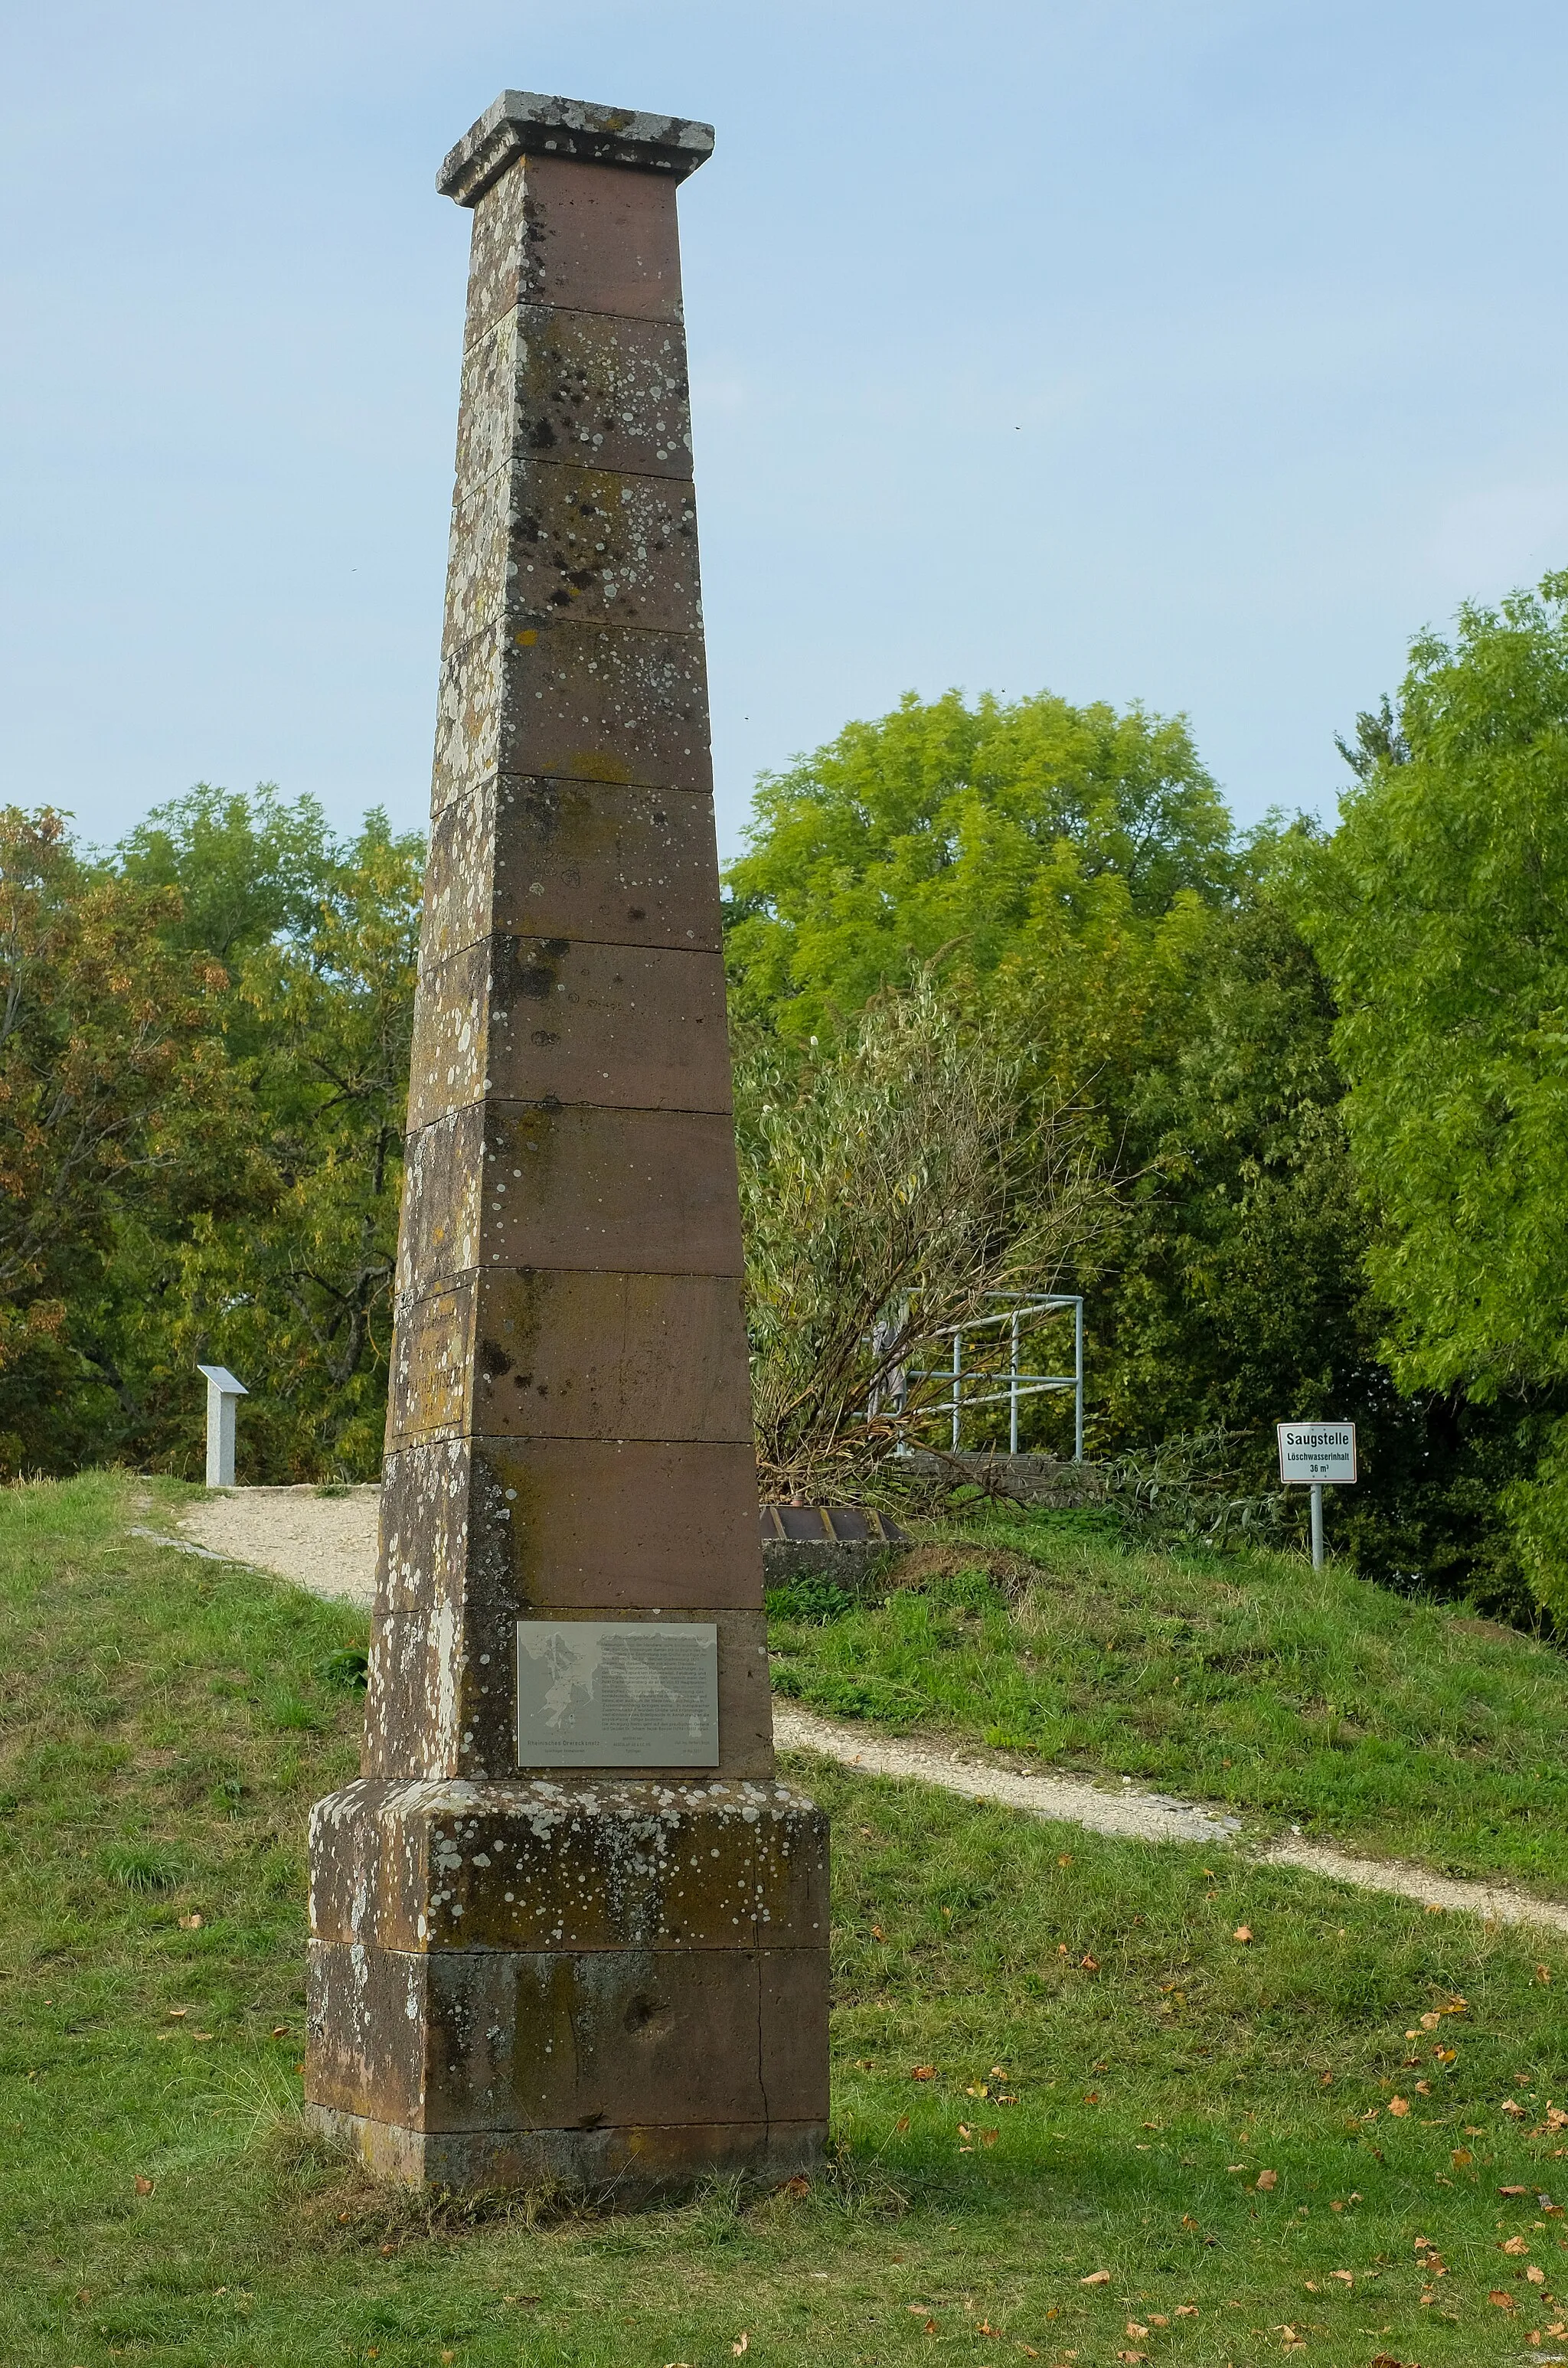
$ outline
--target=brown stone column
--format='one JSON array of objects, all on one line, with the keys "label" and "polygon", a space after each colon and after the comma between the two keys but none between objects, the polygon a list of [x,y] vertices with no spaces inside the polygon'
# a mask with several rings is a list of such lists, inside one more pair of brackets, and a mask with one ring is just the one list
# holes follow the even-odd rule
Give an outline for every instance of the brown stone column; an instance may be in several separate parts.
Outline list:
[{"label": "brown stone column", "polygon": [[710,153],[707,126],[506,92],[445,162],[437,186],[474,212],[370,1675],[363,1775],[312,1813],[310,2110],[380,2168],[407,2180],[474,2186],[551,2176],[645,2192],[721,2168],[783,2177],[818,2159],[826,2120],[826,1827],[820,1811],[775,1780],[744,1333],[676,206],[677,184]]}]

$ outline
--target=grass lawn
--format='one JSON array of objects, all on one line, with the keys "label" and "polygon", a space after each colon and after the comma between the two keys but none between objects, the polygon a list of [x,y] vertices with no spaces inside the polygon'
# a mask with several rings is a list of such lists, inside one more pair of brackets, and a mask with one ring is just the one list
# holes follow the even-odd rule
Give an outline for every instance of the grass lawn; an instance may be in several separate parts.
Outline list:
[{"label": "grass lawn", "polygon": [[775,1690],[834,1715],[959,1736],[1053,1766],[1123,1774],[1232,1808],[1273,1831],[1295,1822],[1306,1834],[1465,1875],[1507,1876],[1562,1899],[1568,1889],[1568,1657],[1550,1645],[1376,1588],[1333,1564],[1316,1574],[1301,1555],[1130,1553],[1070,1516],[1044,1514],[975,1522],[967,1550],[929,1549],[911,1559],[922,1579],[858,1603],[812,1583],[769,1593]]},{"label": "grass lawn", "polygon": [[0,1621],[4,1626],[0,2083],[0,2359],[10,2368],[125,2361],[157,2368],[320,2368],[322,2364],[724,2368],[734,2359],[824,2368],[951,2356],[1107,2367],[1130,2359],[1234,2368],[1294,2353],[1342,2368],[1503,2362],[1568,2351],[1553,2291],[1567,2281],[1568,2114],[1561,2012],[1568,1947],[1187,1848],[1125,1845],[822,1765],[805,1770],[835,1816],[835,2166],[808,2193],[749,2197],[721,2188],[681,2208],[635,2214],[432,2207],[381,2191],[306,2138],[298,2121],[304,1809],[353,1765],[359,1701],[336,1681],[362,1632],[353,1613],[128,1534],[176,1490],[96,1477],[0,1495]]}]

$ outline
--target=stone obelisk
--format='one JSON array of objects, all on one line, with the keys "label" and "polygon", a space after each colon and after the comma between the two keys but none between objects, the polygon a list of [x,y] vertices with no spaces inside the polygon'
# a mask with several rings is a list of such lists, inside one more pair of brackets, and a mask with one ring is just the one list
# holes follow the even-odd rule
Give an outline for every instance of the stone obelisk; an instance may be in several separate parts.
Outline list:
[{"label": "stone obelisk", "polygon": [[775,1780],[748,1387],[676,219],[676,187],[711,151],[706,125],[507,91],[446,159],[437,188],[474,212],[466,326],[363,1775],[312,1812],[308,2100],[313,2118],[396,2178],[464,2187],[554,2179],[645,2193],[718,2169],[785,2178],[819,2159],[826,2122],[826,1828],[819,1810]]}]

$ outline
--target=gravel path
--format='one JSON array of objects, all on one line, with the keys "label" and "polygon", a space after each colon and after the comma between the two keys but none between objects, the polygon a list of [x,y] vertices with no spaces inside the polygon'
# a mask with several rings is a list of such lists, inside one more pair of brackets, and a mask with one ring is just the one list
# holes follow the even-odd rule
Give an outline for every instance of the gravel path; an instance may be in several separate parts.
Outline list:
[{"label": "gravel path", "polygon": [[[1122,1838],[1235,1846],[1241,1822],[1231,1816],[1136,1787],[1016,1770],[932,1743],[880,1736],[861,1726],[838,1724],[779,1700],[775,1704],[775,1734],[780,1748],[814,1751],[865,1772],[937,1785],[959,1794]],[[313,1591],[369,1608],[374,1597],[379,1488],[369,1485],[325,1496],[313,1487],[242,1489],[214,1497],[183,1515],[178,1527],[195,1550],[265,1569]],[[1473,1914],[1492,1922],[1533,1924],[1568,1932],[1568,1906],[1538,1899],[1509,1886],[1445,1878],[1407,1861],[1364,1859],[1289,1835],[1255,1850],[1261,1862],[1300,1868],[1359,1888],[1405,1896],[1429,1907]]]},{"label": "gravel path", "polygon": [[[776,1700],[775,1732],[779,1748],[813,1750],[866,1772],[932,1783],[973,1800],[995,1802],[1048,1820],[1060,1820],[1122,1838],[1232,1844],[1241,1829],[1239,1820],[1123,1782],[1115,1790],[1092,1781],[1017,1771],[933,1745],[871,1736],[863,1728],[837,1724]],[[1252,1851],[1262,1863],[1296,1867],[1361,1888],[1409,1897],[1426,1906],[1471,1913],[1497,1923],[1533,1924],[1568,1932],[1568,1906],[1540,1899],[1505,1885],[1446,1878],[1407,1861],[1363,1859],[1290,1836]]]},{"label": "gravel path", "polygon": [[244,1488],[215,1495],[182,1516],[178,1526],[185,1535],[213,1554],[274,1573],[324,1597],[342,1599],[369,1609],[374,1600],[380,1497],[379,1485],[351,1486],[327,1496],[315,1486]]}]

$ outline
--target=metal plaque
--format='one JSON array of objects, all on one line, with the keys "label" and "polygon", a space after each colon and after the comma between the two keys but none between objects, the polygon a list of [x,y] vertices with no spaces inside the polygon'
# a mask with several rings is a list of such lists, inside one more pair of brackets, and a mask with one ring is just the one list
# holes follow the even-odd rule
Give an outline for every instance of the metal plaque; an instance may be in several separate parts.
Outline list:
[{"label": "metal plaque", "polygon": [[518,1768],[715,1768],[719,1763],[717,1623],[677,1622],[519,1621],[517,1624],[517,1730]]}]

